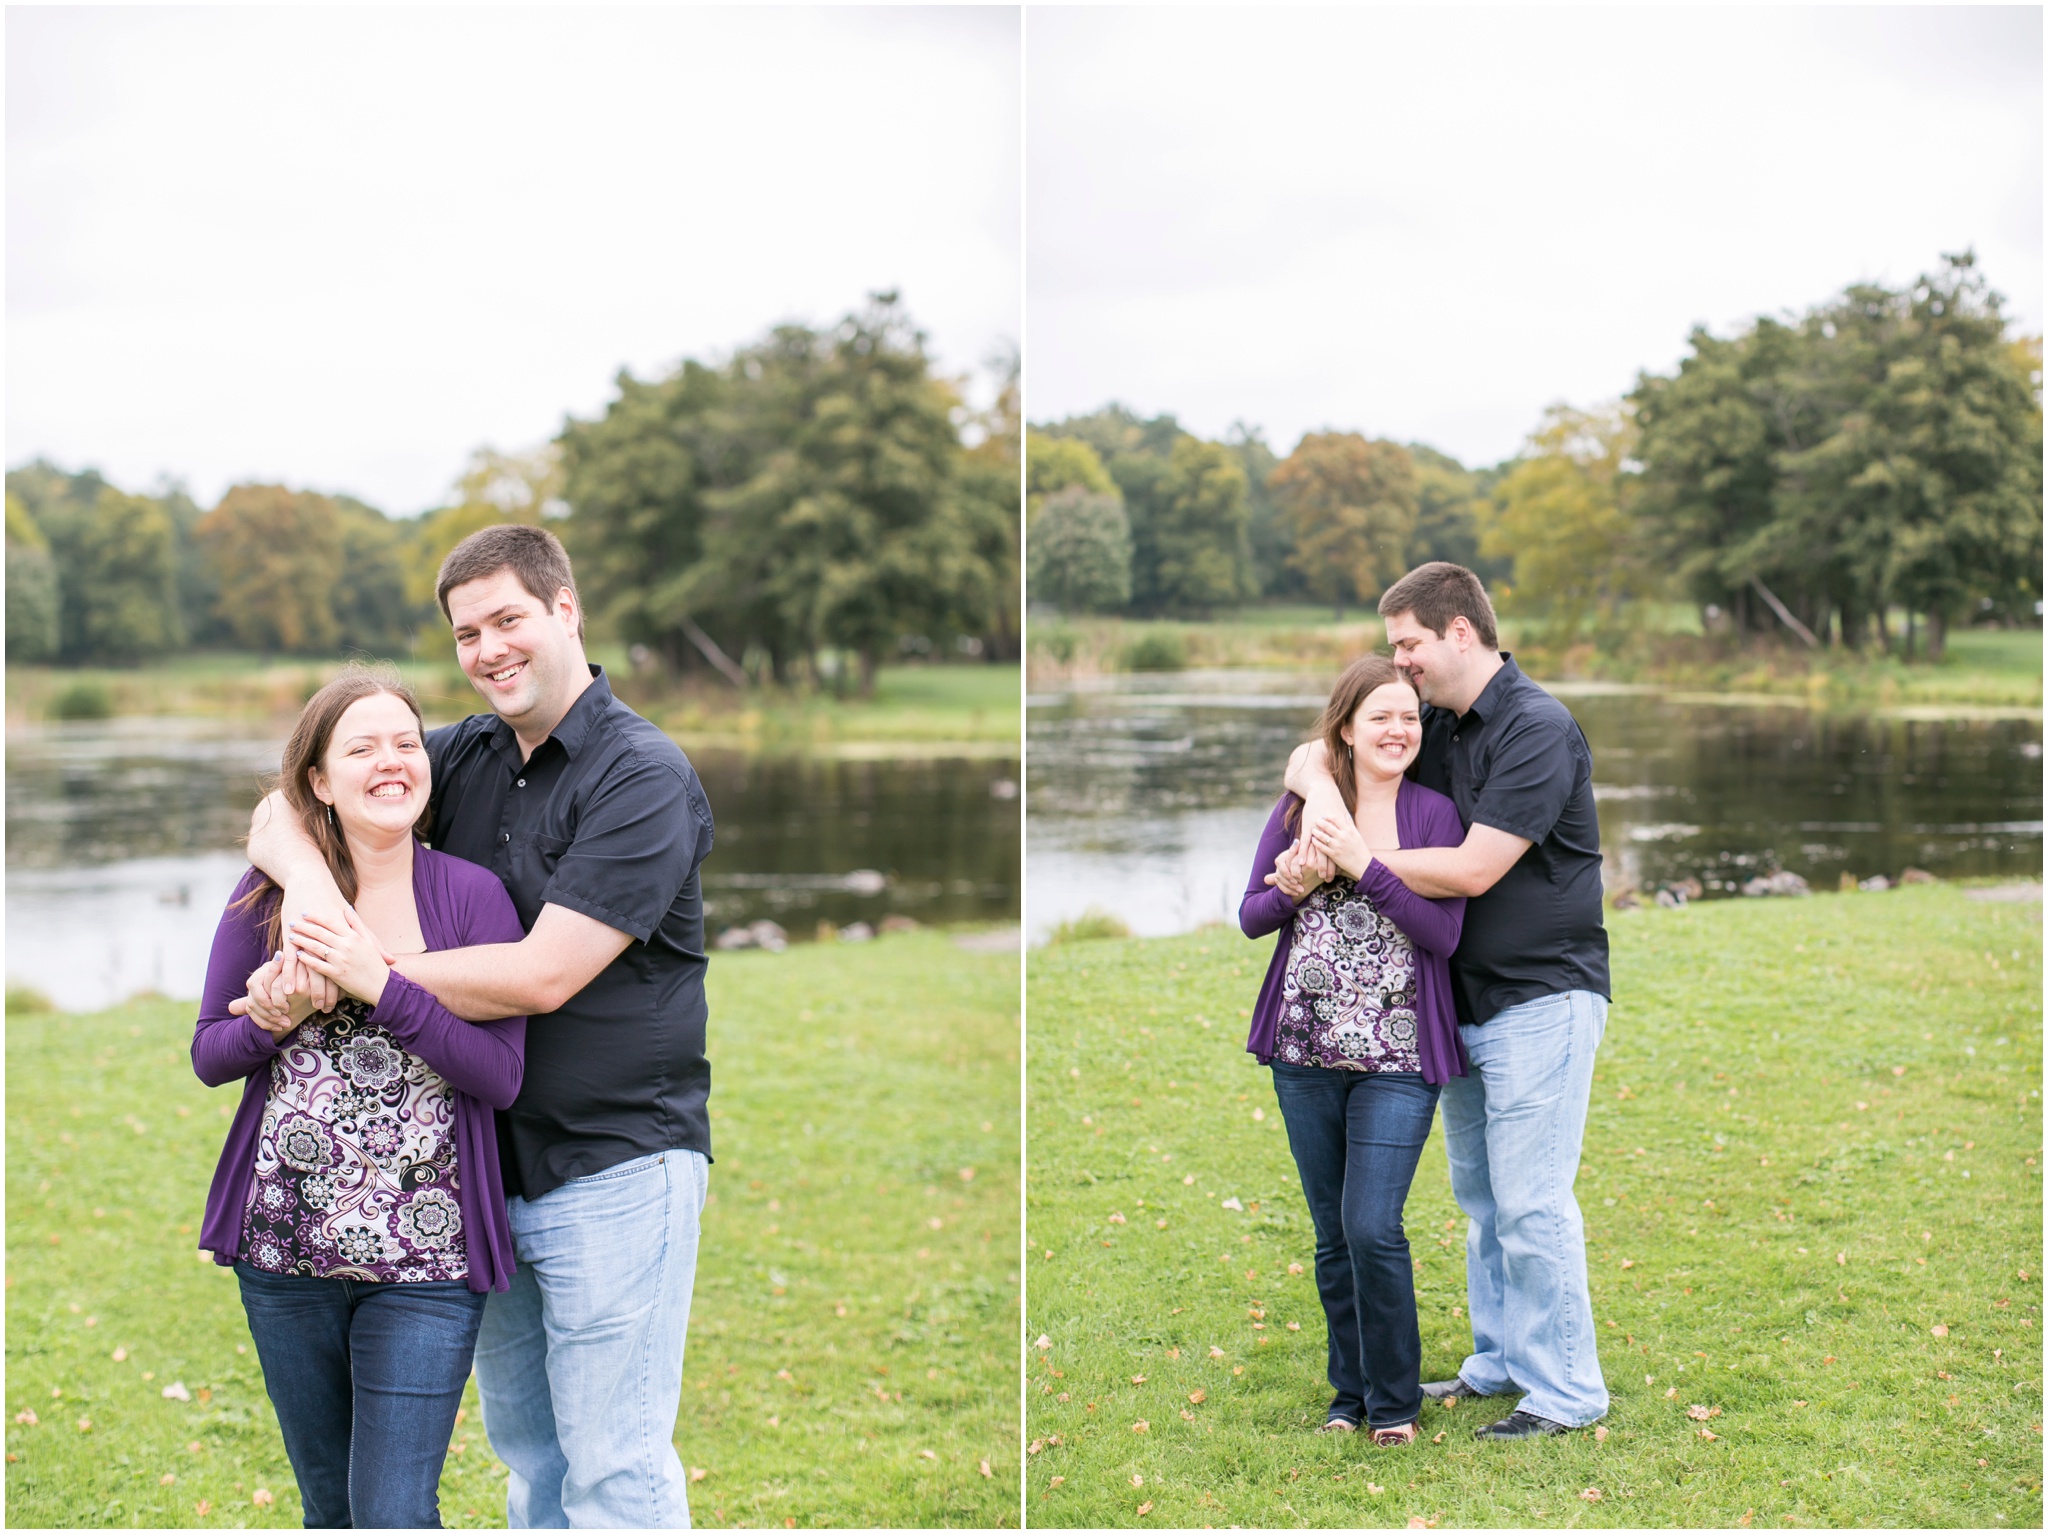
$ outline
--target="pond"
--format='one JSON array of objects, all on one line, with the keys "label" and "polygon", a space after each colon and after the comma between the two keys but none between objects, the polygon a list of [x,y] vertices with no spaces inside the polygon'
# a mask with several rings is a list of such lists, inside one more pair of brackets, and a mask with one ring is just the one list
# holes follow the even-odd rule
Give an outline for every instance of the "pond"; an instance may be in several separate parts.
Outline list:
[{"label": "pond", "polygon": [[[2042,726],[2034,717],[1906,717],[1876,713],[1817,713],[1797,704],[1558,683],[1553,689],[1578,718],[1591,746],[1609,880],[1630,879],[1647,889],[1693,877],[1713,896],[1734,895],[1745,880],[1781,867],[1829,890],[1845,875],[1896,879],[1910,865],[1941,876],[2040,877],[2042,854]],[[1092,907],[1117,916],[1139,935],[1163,935],[1234,918],[1259,833],[1278,793],[1286,756],[1318,717],[1328,677],[1217,671],[1114,678],[1028,699],[1028,922],[1033,941]]]},{"label": "pond", "polygon": [[[272,726],[131,717],[98,723],[15,727],[7,740],[7,979],[33,987],[70,1010],[104,1006],[143,989],[196,998],[218,914],[247,864],[236,850],[264,774],[275,772],[285,732]],[[827,923],[836,928],[897,915],[932,924],[1016,921],[1020,908],[1019,764],[1013,759],[851,760],[749,757],[729,752],[692,752],[718,824],[715,850],[703,869],[709,932],[771,919],[801,941]]]}]

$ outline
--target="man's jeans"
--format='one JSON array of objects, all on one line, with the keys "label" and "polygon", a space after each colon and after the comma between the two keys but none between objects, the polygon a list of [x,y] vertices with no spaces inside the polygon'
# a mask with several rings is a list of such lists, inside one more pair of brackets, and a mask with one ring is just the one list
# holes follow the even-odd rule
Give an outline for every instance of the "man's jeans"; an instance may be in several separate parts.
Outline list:
[{"label": "man's jeans", "polygon": [[299,1487],[306,1528],[439,1528],[438,1485],[486,1299],[461,1281],[377,1282],[269,1273],[239,1261],[234,1267],[263,1374]]},{"label": "man's jeans", "polygon": [[476,1367],[488,1441],[508,1467],[507,1520],[512,1528],[611,1527],[688,1529],[687,1481],[673,1442],[708,1163],[700,1152],[670,1149],[568,1183],[535,1200],[507,1199],[518,1269],[507,1292],[490,1295],[476,1349]]},{"label": "man's jeans", "polygon": [[1572,1191],[1581,1153],[1595,1055],[1604,1032],[1608,1004],[1595,993],[1572,990],[1512,1007],[1479,1026],[1460,1026],[1470,1073],[1447,1081],[1440,1097],[1453,1194],[1468,1218],[1467,1275],[1474,1350],[1458,1371],[1471,1387],[1486,1394],[1525,1391],[1520,1409],[1569,1426],[1584,1426],[1605,1414],[1609,1401],[1599,1362],[1589,1296],[1582,1218]]},{"label": "man's jeans", "polygon": [[1434,1116],[1439,1091],[1415,1073],[1368,1073],[1292,1065],[1276,1060],[1272,1065],[1275,1091],[1316,1233],[1315,1272],[1328,1332],[1328,1377],[1335,1392],[1328,1415],[1377,1428],[1414,1422],[1421,1412],[1419,1329],[1410,1250],[1402,1218],[1405,1201]]}]

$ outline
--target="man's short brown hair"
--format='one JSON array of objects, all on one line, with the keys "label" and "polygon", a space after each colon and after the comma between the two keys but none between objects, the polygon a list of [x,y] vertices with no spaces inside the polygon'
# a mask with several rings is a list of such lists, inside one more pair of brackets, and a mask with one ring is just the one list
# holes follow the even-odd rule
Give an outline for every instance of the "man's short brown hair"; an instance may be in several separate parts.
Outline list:
[{"label": "man's short brown hair", "polygon": [[566,586],[576,600],[578,618],[576,638],[583,638],[583,611],[567,552],[558,538],[546,529],[531,525],[511,523],[484,528],[462,540],[445,558],[437,576],[436,597],[444,616],[452,621],[448,594],[456,587],[510,569],[523,588],[551,610],[557,593]]},{"label": "man's short brown hair", "polygon": [[1479,578],[1466,567],[1443,561],[1433,561],[1417,567],[1384,591],[1376,609],[1383,618],[1412,614],[1417,621],[1441,639],[1455,617],[1465,617],[1486,649],[1499,648],[1495,612]]}]

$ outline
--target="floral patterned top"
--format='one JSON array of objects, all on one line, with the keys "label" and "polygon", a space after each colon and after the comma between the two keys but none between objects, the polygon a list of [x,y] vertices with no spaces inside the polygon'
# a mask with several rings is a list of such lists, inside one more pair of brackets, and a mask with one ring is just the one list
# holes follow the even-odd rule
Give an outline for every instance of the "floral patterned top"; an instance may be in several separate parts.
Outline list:
[{"label": "floral patterned top", "polygon": [[257,1269],[278,1273],[387,1282],[462,1280],[468,1275],[457,1174],[452,1092],[440,1075],[369,1019],[371,1007],[348,997],[334,1011],[307,1019],[272,1059],[239,1255]]},{"label": "floral patterned top", "polygon": [[1276,1038],[1275,1057],[1288,1063],[1354,1071],[1419,1073],[1422,1069],[1417,1034],[1417,976],[1415,951],[1411,941],[1354,882],[1340,873],[1314,891],[1295,911]]}]

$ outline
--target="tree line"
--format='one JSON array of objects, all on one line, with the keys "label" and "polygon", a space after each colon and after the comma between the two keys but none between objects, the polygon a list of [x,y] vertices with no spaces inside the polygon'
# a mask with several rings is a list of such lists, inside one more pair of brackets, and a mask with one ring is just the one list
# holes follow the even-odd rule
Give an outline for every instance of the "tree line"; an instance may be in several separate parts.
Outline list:
[{"label": "tree line", "polygon": [[924,340],[895,294],[880,294],[831,329],[786,325],[718,362],[686,361],[659,378],[616,377],[617,396],[595,419],[569,418],[555,440],[526,454],[478,450],[448,503],[415,519],[394,519],[354,498],[277,485],[238,484],[205,510],[174,484],[142,495],[38,461],[6,474],[7,651],[10,661],[130,662],[192,647],[234,647],[274,654],[401,653],[437,617],[432,586],[441,559],[464,535],[498,521],[546,523],[570,548],[587,611],[601,628],[684,671],[793,684],[831,672],[869,687],[881,662],[914,654],[1015,658],[1019,640],[1018,468],[1021,444],[1015,362],[993,407],[971,413],[953,382],[935,373]]},{"label": "tree line", "polygon": [[1197,616],[1262,598],[1369,604],[1401,571],[1433,558],[1477,569],[1506,609],[1540,621],[1551,644],[1626,636],[1656,603],[1690,599],[1708,631],[1782,634],[1808,645],[1916,647],[1938,656],[1952,624],[1974,620],[2038,622],[2042,558],[2040,338],[2011,336],[2000,300],[1965,252],[1903,289],[1861,283],[1796,318],[1760,318],[1730,338],[1696,329],[1674,374],[1643,373],[1625,398],[1593,409],[1552,406],[1514,459],[1474,470],[1431,448],[1333,431],[1306,434],[1284,460],[1246,426],[1204,442],[1164,415],[1147,421],[1117,405],[1029,431],[1027,506],[1031,599],[1065,610]]}]

